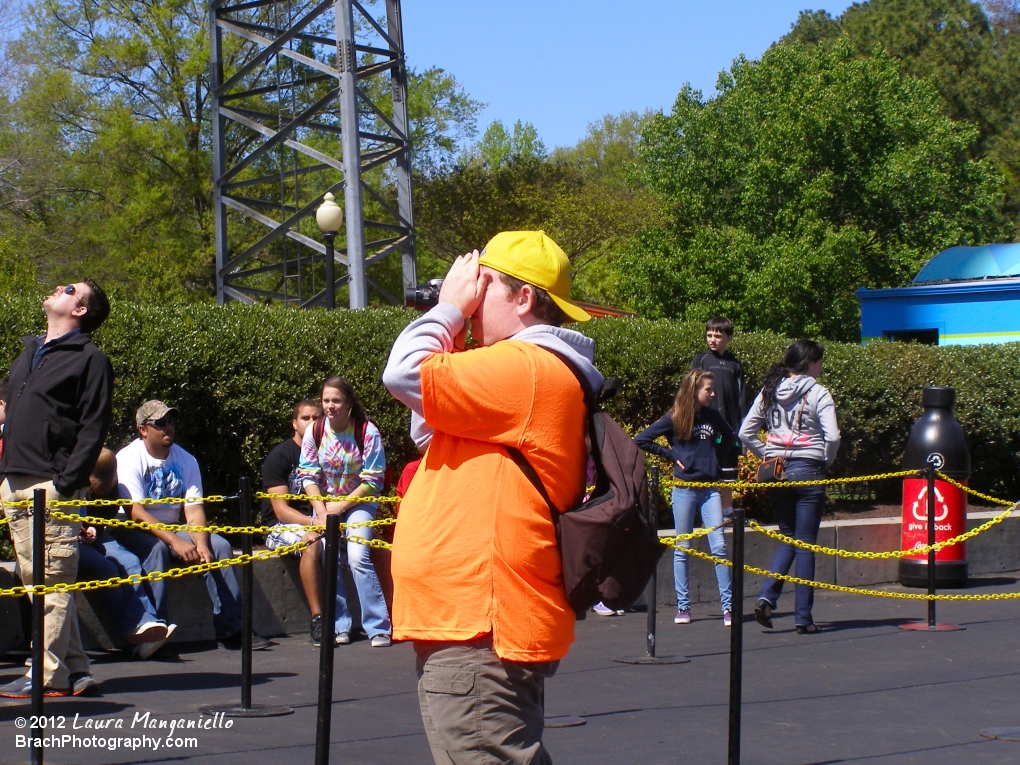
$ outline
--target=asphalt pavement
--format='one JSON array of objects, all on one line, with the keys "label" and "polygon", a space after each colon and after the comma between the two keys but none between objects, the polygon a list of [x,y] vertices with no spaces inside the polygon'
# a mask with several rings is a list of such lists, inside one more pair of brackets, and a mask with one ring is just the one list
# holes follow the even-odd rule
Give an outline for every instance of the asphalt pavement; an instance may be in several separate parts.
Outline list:
[{"label": "asphalt pavement", "polygon": [[[1020,742],[983,739],[981,729],[1020,725],[1020,600],[938,604],[939,621],[965,625],[963,632],[903,632],[897,625],[925,619],[925,603],[818,592],[814,618],[825,630],[817,635],[797,635],[793,626],[791,593],[783,597],[772,632],[761,629],[750,615],[753,599],[745,601],[742,763],[812,765],[847,762],[874,765],[1020,763]],[[46,699],[45,713],[57,727],[46,732],[66,743],[46,747],[45,762],[77,764],[293,765],[314,762],[318,653],[303,635],[275,640],[272,649],[254,653],[253,703],[293,707],[292,716],[258,719],[203,718],[197,710],[206,705],[239,703],[239,653],[207,645],[186,646],[146,662],[123,660],[119,654],[97,658],[93,670],[104,694],[99,698]],[[725,763],[727,748],[729,640],[717,607],[695,605],[692,625],[674,626],[671,611],[658,614],[658,655],[686,655],[690,663],[659,666],[620,665],[612,659],[645,654],[645,613],[610,618],[591,615],[577,626],[577,642],[547,687],[547,715],[578,715],[586,725],[547,730],[545,740],[557,765],[600,763]],[[337,649],[331,735],[331,763],[401,765],[432,762],[418,711],[413,651],[409,645],[372,649],[365,639]],[[30,754],[17,737],[28,735],[18,719],[28,715],[28,701],[0,700],[0,763],[28,763]],[[1020,592],[1016,573],[974,579],[968,593]],[[0,658],[0,683],[17,678],[23,657]],[[111,749],[111,740],[132,739],[141,749]]]}]

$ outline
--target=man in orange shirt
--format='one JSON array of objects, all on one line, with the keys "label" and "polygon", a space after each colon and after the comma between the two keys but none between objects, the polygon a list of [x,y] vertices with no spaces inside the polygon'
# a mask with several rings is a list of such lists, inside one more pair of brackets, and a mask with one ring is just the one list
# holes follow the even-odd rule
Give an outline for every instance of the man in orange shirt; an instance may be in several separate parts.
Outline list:
[{"label": "man in orange shirt", "polygon": [[[601,389],[603,378],[593,365],[594,341],[560,324],[591,318],[569,299],[570,265],[565,253],[543,232],[501,232],[483,249],[458,258],[444,280],[437,306],[407,327],[393,346],[383,379],[392,394],[412,409],[417,444],[423,445],[422,430],[433,429],[431,442],[402,502],[392,553],[394,638],[415,641],[422,718],[436,764],[453,765],[479,761],[539,764],[552,762],[542,743],[544,679],[552,675],[574,639],[574,613],[566,599],[552,510],[507,450],[519,449],[537,475],[558,512],[579,504],[584,492],[587,461],[584,393],[573,368],[594,391]],[[477,347],[463,351],[468,322]]]}]

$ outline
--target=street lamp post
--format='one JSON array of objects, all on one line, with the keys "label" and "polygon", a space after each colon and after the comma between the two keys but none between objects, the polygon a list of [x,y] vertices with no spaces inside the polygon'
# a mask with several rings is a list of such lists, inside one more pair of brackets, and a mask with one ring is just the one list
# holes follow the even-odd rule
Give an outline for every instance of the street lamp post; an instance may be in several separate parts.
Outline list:
[{"label": "street lamp post", "polygon": [[334,194],[326,192],[323,202],[316,211],[316,221],[325,241],[325,306],[327,310],[333,310],[336,306],[335,300],[334,241],[343,221],[343,211],[335,202]]}]

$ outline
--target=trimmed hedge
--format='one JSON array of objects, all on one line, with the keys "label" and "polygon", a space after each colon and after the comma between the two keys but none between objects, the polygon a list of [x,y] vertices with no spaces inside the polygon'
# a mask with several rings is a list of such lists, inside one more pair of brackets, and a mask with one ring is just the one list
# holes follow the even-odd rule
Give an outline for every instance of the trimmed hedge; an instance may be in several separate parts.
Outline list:
[{"label": "trimmed hedge", "polygon": [[[195,454],[201,464],[207,493],[231,493],[243,473],[258,478],[262,460],[272,446],[289,435],[290,408],[296,400],[316,393],[319,382],[331,373],[348,376],[383,433],[389,460],[398,465],[413,457],[415,449],[407,435],[410,415],[381,387],[381,372],[394,337],[417,314],[398,308],[353,312],[299,311],[259,306],[171,305],[154,307],[115,303],[110,321],[96,335],[97,344],[110,356],[115,372],[115,407],[110,446],[122,446],[134,436],[133,412],[145,400],[159,397],[180,408],[179,443]],[[1020,411],[1016,390],[1020,344],[941,348],[880,342],[866,346],[827,342],[826,368],[821,380],[835,396],[843,441],[833,475],[856,475],[897,470],[911,423],[921,414],[920,389],[925,384],[950,384],[958,390],[956,413],[967,434],[974,464],[973,486],[1010,499],[1020,494]],[[596,340],[597,363],[604,374],[624,379],[624,391],[608,408],[625,424],[641,429],[669,407],[677,384],[694,354],[703,349],[702,326],[661,320],[609,319],[590,322],[582,329]],[[21,349],[19,335],[42,332],[45,322],[37,298],[15,297],[0,301],[0,365],[6,368]],[[749,387],[756,390],[768,366],[780,357],[788,340],[772,333],[738,333],[731,348],[746,365]],[[898,483],[875,486],[889,498],[899,493]]]}]

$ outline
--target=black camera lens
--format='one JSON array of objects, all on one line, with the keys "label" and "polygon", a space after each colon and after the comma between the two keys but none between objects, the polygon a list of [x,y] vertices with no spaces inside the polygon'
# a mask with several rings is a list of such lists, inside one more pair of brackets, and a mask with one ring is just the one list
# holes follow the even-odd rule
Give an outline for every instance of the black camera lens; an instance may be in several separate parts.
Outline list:
[{"label": "black camera lens", "polygon": [[428,283],[407,288],[405,292],[405,303],[407,306],[420,311],[426,311],[437,305],[440,291],[444,279],[432,279]]}]

